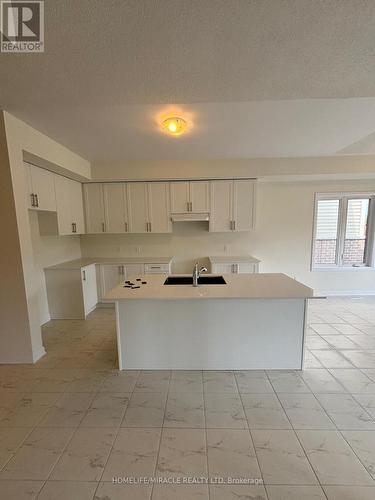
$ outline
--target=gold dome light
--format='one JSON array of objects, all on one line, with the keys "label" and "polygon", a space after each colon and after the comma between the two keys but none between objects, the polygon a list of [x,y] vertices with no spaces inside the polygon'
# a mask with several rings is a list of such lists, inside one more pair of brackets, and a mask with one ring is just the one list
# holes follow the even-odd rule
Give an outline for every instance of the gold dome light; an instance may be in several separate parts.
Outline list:
[{"label": "gold dome light", "polygon": [[165,132],[171,135],[176,136],[183,134],[186,131],[187,127],[187,122],[182,118],[173,116],[166,119],[162,122],[162,127]]}]

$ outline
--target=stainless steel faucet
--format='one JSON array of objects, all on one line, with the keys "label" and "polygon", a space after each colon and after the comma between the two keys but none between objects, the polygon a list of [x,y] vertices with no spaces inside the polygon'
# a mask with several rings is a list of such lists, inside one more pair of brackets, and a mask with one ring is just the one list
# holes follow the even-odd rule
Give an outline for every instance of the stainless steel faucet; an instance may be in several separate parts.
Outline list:
[{"label": "stainless steel faucet", "polygon": [[207,272],[207,268],[205,267],[201,267],[199,270],[199,262],[196,262],[193,271],[193,286],[196,287],[198,286],[198,280],[201,273],[206,272]]}]

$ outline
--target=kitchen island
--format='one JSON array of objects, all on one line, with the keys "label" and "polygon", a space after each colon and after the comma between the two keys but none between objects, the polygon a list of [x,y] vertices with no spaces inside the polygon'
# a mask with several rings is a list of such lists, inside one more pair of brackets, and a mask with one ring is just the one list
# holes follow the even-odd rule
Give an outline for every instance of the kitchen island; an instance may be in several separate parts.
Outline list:
[{"label": "kitchen island", "polygon": [[307,300],[315,296],[312,289],[283,274],[223,274],[225,284],[211,284],[195,286],[183,284],[165,285],[166,275],[132,276],[131,284],[121,284],[107,294],[106,299],[115,301],[116,309],[119,369],[245,370],[250,369],[301,369],[303,364]]}]

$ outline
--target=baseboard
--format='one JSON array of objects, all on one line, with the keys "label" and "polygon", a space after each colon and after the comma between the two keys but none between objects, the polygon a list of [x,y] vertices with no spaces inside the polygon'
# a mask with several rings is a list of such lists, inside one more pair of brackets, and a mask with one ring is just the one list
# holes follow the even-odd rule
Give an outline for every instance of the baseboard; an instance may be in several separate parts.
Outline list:
[{"label": "baseboard", "polygon": [[33,354],[33,363],[35,363],[45,355],[46,355],[46,352],[44,346],[42,346],[40,350],[38,352],[34,353]]},{"label": "baseboard", "polygon": [[51,320],[50,314],[45,314],[40,320],[40,326],[42,326]]},{"label": "baseboard", "polygon": [[115,307],[115,303],[111,302],[98,302],[97,306],[95,307],[100,308],[113,308]]},{"label": "baseboard", "polygon": [[333,297],[352,297],[371,296],[375,296],[375,291],[363,290],[365,291],[357,290],[354,290],[350,291],[316,291],[316,295],[322,296]]}]

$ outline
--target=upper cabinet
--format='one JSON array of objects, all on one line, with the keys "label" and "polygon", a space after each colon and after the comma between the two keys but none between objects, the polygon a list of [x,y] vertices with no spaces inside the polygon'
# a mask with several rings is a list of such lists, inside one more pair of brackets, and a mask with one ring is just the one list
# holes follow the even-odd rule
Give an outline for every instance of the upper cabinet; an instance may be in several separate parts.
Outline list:
[{"label": "upper cabinet", "polygon": [[147,188],[147,183],[141,182],[136,182],[127,184],[128,211],[129,217],[129,230],[133,233],[144,233],[149,232],[149,216],[148,211]]},{"label": "upper cabinet", "polygon": [[85,184],[84,187],[85,212],[86,218],[86,233],[102,233],[106,231],[104,206],[103,185],[99,183],[94,183],[90,184]]},{"label": "upper cabinet", "polygon": [[84,234],[84,215],[83,210],[82,187],[81,183],[55,174],[56,205],[57,209],[58,235],[80,234]]},{"label": "upper cabinet", "polygon": [[28,189],[29,208],[31,209],[45,211],[56,211],[56,203],[54,179],[54,174],[47,170],[25,163],[25,167]]},{"label": "upper cabinet", "polygon": [[173,213],[185,213],[189,212],[196,213],[209,213],[210,209],[210,181],[182,181],[178,182],[170,182],[171,211]]},{"label": "upper cabinet", "polygon": [[150,232],[157,233],[165,233],[172,232],[172,225],[170,215],[170,202],[169,183],[165,182],[156,182],[152,183],[148,183],[147,189],[148,201],[149,227]]},{"label": "upper cabinet", "polygon": [[84,234],[84,212],[83,207],[82,184],[78,182],[54,173],[48,170],[25,163],[24,165],[27,184],[27,195],[30,209],[39,211],[38,216],[40,233],[44,235],[59,235]]},{"label": "upper cabinet", "polygon": [[211,199],[210,222],[210,232],[216,232],[241,231],[249,231],[253,229],[255,225],[255,180],[243,179],[245,180],[219,180],[211,181]]},{"label": "upper cabinet", "polygon": [[84,185],[84,193],[86,217],[86,233],[167,233],[172,232],[171,214],[209,214],[209,228],[211,232],[249,231],[254,228],[255,210],[255,181],[247,179],[235,180],[189,181],[157,182],[136,182],[90,183]]},{"label": "upper cabinet", "polygon": [[190,189],[190,212],[197,213],[210,213],[210,181],[189,181]]},{"label": "upper cabinet", "polygon": [[170,216],[170,208],[169,183],[163,182],[144,183],[142,182],[135,182],[133,183],[128,183],[127,188],[128,212],[129,218],[129,231],[133,233],[167,233],[172,231]]},{"label": "upper cabinet", "polygon": [[107,183],[103,185],[104,204],[105,222],[105,231],[109,233],[123,233],[129,231],[126,185],[125,183]]},{"label": "upper cabinet", "polygon": [[86,216],[86,227],[87,233],[167,233],[172,231],[170,215],[169,183],[163,182],[146,183],[142,182],[133,182],[129,183],[99,183],[85,184],[84,188]]},{"label": "upper cabinet", "polygon": [[233,221],[234,225],[233,229],[236,231],[249,231],[255,228],[255,194],[256,184],[254,180],[233,180]]}]

